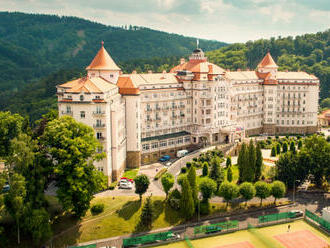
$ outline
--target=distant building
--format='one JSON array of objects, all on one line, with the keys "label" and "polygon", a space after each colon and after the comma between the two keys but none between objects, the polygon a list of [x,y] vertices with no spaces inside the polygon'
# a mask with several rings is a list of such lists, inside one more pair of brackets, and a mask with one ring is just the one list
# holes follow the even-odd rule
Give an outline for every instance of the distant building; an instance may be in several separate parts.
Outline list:
[{"label": "distant building", "polygon": [[175,156],[176,150],[193,149],[207,144],[231,143],[253,134],[314,133],[317,129],[317,119],[319,84],[318,78],[305,72],[281,72],[268,52],[255,71],[226,71],[220,67],[209,62],[200,48],[194,50],[188,61],[181,59],[180,63],[169,72],[140,74],[134,71],[130,74],[123,74],[104,48],[104,43],[87,69],[87,76],[57,86],[59,115],[72,115],[77,120],[94,128],[96,136],[100,141],[107,156],[104,160],[96,164],[96,167],[111,179],[116,180],[125,167],[135,167],[158,160],[164,154]]},{"label": "distant building", "polygon": [[330,109],[323,111],[322,113],[318,115],[318,123],[319,127],[326,127],[330,126]]}]

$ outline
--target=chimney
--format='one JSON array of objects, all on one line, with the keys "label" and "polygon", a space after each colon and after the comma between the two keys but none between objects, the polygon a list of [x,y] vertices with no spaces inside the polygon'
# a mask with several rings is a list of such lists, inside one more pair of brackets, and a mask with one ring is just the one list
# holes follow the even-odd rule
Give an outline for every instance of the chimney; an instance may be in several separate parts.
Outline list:
[{"label": "chimney", "polygon": [[148,74],[152,74],[152,70],[148,70]]},{"label": "chimney", "polygon": [[180,64],[184,64],[185,63],[185,59],[183,58],[180,59]]},{"label": "chimney", "polygon": [[137,74],[137,72],[138,71],[134,70],[133,69],[132,74]]}]

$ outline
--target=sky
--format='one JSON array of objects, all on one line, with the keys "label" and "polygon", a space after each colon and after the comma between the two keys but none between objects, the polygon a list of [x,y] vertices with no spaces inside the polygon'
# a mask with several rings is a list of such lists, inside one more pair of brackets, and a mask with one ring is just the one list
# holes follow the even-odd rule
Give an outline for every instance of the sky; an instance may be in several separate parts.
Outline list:
[{"label": "sky", "polygon": [[281,36],[294,36],[306,33],[313,33],[326,30],[330,27],[330,0],[0,0],[0,11],[15,11],[31,13],[53,14],[79,17],[108,25],[120,26],[125,25],[130,25],[142,26],[158,30],[206,39],[210,39],[232,43]]}]

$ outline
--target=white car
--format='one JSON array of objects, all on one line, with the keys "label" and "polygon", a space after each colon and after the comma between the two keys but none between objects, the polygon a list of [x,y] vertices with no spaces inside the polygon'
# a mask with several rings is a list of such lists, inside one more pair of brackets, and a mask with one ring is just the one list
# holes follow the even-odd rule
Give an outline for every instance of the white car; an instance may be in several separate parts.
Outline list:
[{"label": "white car", "polygon": [[166,167],[170,167],[172,163],[171,162],[167,162],[165,165]]},{"label": "white car", "polygon": [[119,183],[119,188],[124,189],[132,189],[133,187],[132,183],[130,181],[126,180],[120,180]]}]

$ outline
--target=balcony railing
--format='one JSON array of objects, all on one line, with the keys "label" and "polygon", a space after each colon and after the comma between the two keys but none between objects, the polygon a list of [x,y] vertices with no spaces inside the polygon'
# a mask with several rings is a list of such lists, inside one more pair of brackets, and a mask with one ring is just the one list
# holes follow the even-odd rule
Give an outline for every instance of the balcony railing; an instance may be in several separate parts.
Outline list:
[{"label": "balcony railing", "polygon": [[72,116],[73,114],[73,112],[71,111],[62,111],[62,114],[67,115],[68,115]]},{"label": "balcony railing", "polygon": [[93,111],[93,115],[105,115],[105,111]]},{"label": "balcony railing", "polygon": [[101,123],[103,124],[93,124],[93,127],[96,128],[104,128],[105,126],[105,124]]}]

